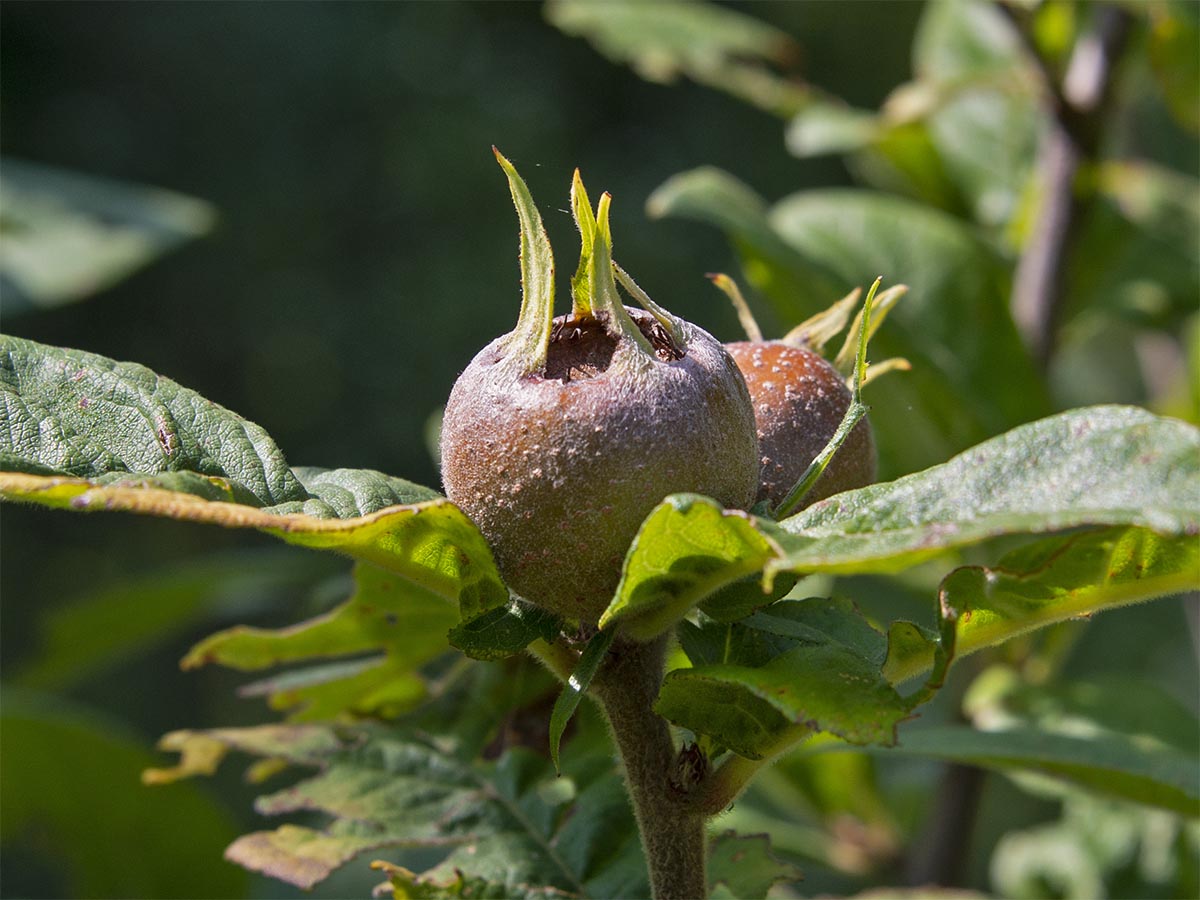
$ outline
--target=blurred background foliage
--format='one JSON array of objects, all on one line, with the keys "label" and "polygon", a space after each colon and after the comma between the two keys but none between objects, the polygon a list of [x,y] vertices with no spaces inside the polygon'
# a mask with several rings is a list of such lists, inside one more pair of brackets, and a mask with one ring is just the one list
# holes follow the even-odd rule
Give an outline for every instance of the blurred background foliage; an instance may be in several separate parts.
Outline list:
[{"label": "blurred background foliage", "polygon": [[[540,203],[561,262],[575,253],[566,195],[572,168],[613,197],[617,257],[655,299],[728,341],[739,337],[736,317],[702,274],[736,272],[772,335],[878,274],[913,287],[880,334],[875,353],[907,356],[915,366],[870,388],[885,479],[930,465],[985,437],[1058,408],[1098,402],[1129,402],[1198,420],[1197,6],[1183,1],[1127,4],[1131,24],[1096,156],[1079,174],[1089,201],[1078,221],[1055,351],[1041,372],[1006,312],[1015,270],[1038,220],[1037,159],[1052,109],[1031,46],[1057,78],[1099,13],[1088,3],[751,2],[713,7],[660,3],[48,4],[10,1],[1,8],[0,284],[6,333],[141,362],[264,425],[296,465],[368,467],[437,485],[427,434],[456,375],[479,347],[515,322],[519,294],[515,217],[490,145],[516,161]],[[4,507],[0,523],[4,765],[2,893],[6,896],[284,896],[288,890],[219,861],[231,837],[255,827],[250,788],[232,777],[147,791],[137,781],[156,736],[176,728],[260,722],[261,700],[236,696],[239,679],[212,667],[182,675],[177,661],[203,635],[234,622],[279,626],[327,609],[348,592],[349,566],[218,529]],[[936,763],[835,753],[789,759],[739,804],[727,825],[772,832],[776,848],[807,871],[800,893],[850,892],[914,877],[942,802],[974,798],[955,879],[966,888],[1012,897],[1195,896],[1199,885],[1196,823],[1025,776],[947,774]],[[1120,682],[1129,717],[1151,696],[1179,730],[1155,738],[1193,750],[1197,676],[1194,601],[1155,604],[1060,627],[964,666],[923,722],[1062,720],[1095,729],[1130,727],[1079,700],[1100,675]],[[936,574],[917,570],[898,580],[844,579],[836,586],[879,620],[928,616]],[[377,877],[350,867],[317,888],[317,897],[362,894]]]}]

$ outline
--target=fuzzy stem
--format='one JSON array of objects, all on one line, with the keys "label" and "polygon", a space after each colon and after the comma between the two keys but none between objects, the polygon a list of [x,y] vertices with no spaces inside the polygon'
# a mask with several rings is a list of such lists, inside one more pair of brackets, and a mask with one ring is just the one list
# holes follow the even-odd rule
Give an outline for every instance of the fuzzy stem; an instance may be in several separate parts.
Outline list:
[{"label": "fuzzy stem", "polygon": [[575,667],[578,663],[578,654],[559,642],[550,643],[541,639],[537,639],[528,645],[527,651],[546,667],[553,674],[561,681],[565,683],[570,677]]},{"label": "fuzzy stem", "polygon": [[614,645],[591,687],[606,717],[625,772],[626,781],[648,866],[653,897],[657,900],[693,900],[706,897],[706,817],[690,796],[671,783],[677,753],[667,723],[652,710],[661,683],[667,639],[666,635],[646,644],[620,641]]},{"label": "fuzzy stem", "polygon": [[696,803],[703,813],[710,816],[718,815],[730,806],[760,771],[813,734],[812,728],[804,725],[794,725],[785,729],[765,748],[761,759],[751,759],[730,753],[702,785]]}]

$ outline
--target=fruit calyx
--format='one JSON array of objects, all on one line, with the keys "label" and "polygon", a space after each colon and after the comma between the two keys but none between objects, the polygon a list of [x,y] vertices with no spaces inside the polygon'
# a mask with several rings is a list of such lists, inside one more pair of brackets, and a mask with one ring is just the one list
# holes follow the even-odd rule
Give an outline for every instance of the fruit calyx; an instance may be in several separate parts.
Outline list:
[{"label": "fruit calyx", "polygon": [[[507,177],[520,222],[521,242],[522,304],[516,327],[502,339],[507,375],[548,377],[566,381],[596,376],[614,363],[636,370],[651,362],[671,362],[685,358],[691,330],[688,324],[653,302],[631,277],[613,263],[610,219],[611,195],[605,191],[593,212],[578,169],[574,173],[571,195],[572,212],[581,238],[580,262],[571,282],[572,310],[569,315],[555,317],[554,256],[544,225],[527,186],[511,162],[493,147],[497,159]],[[617,291],[616,276],[647,313],[625,307]]]},{"label": "fruit calyx", "polygon": [[[581,239],[580,262],[571,280],[572,308],[568,315],[553,317],[553,254],[525,182],[499,153],[521,224],[522,305],[515,329],[485,346],[460,375],[447,402],[441,436],[442,476],[446,495],[468,515],[486,537],[510,590],[546,610],[594,626],[612,599],[628,548],[643,520],[664,497],[677,493],[703,493],[728,508],[748,508],[754,499],[759,467],[753,408],[743,377],[717,339],[657,306],[612,259],[608,193],[593,210],[577,172],[570,198]],[[617,280],[642,308],[624,306],[618,293]]]}]

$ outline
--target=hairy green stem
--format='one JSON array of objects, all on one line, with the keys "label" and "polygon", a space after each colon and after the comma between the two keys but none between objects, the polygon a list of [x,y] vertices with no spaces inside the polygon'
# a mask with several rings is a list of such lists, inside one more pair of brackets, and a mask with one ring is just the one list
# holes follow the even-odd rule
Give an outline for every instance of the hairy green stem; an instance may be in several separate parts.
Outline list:
[{"label": "hairy green stem", "polygon": [[617,641],[591,686],[606,717],[619,754],[648,866],[654,900],[693,900],[706,897],[706,814],[698,809],[693,796],[673,778],[677,753],[666,721],[652,711],[662,679],[666,641],[666,635],[648,643]]},{"label": "hairy green stem", "polygon": [[780,756],[813,734],[812,729],[804,725],[794,725],[781,732],[764,751],[764,755],[758,759],[751,759],[731,753],[711,774],[698,791],[695,804],[704,815],[711,816],[718,815],[730,806],[758,773],[771,764]]},{"label": "hairy green stem", "polygon": [[565,683],[570,677],[579,659],[579,655],[558,641],[551,643],[538,638],[530,644],[527,649],[529,653],[537,659],[553,674],[561,681]]}]

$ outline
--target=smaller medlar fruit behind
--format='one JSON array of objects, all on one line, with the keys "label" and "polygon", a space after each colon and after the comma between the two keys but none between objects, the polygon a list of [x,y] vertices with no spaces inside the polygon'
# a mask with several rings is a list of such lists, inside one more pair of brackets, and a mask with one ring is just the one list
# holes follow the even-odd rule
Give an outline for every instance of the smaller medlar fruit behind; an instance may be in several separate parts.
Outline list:
[{"label": "smaller medlar fruit behind", "polygon": [[[849,385],[857,367],[860,339],[869,340],[908,288],[898,284],[875,296],[881,279],[877,279],[848,331],[843,346],[832,364],[821,354],[827,342],[844,330],[862,294],[859,288],[793,329],[782,340],[764,340],[757,322],[735,282],[724,274],[708,276],[731,300],[749,340],[725,345],[746,381],[754,408],[761,463],[760,485],[756,500],[787,516],[792,510],[778,509],[837,432],[855,397]],[[841,492],[863,487],[876,480],[876,451],[870,423],[863,417],[846,437],[808,493],[797,499],[803,507]],[[862,385],[887,372],[911,368],[907,360],[893,357],[873,366],[863,377]]]},{"label": "smaller medlar fruit behind", "polygon": [[[781,502],[833,436],[851,403],[852,395],[839,372],[817,352],[778,341],[743,341],[725,345],[744,377],[754,406],[761,461],[759,492],[755,502],[767,501],[773,508]],[[865,417],[852,431],[803,500],[805,506],[838,493],[868,485],[876,479],[876,451],[870,426]]]}]

